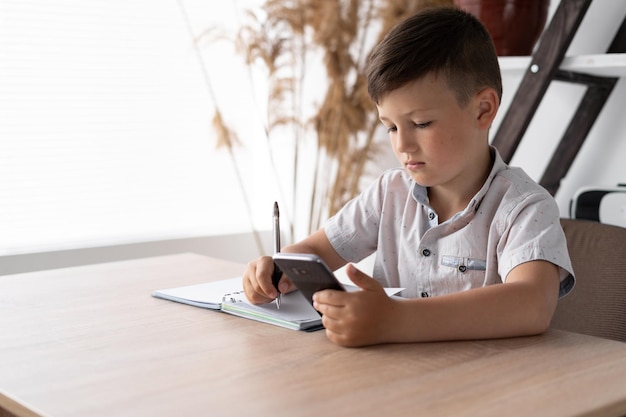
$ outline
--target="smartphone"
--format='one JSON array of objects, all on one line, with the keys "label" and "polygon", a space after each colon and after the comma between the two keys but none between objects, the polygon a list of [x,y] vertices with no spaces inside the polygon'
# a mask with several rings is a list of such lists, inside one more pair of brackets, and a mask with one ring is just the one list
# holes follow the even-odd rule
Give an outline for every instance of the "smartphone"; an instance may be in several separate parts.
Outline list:
[{"label": "smartphone", "polygon": [[345,289],[322,259],[318,256],[313,254],[295,253],[276,253],[273,257],[274,262],[302,293],[309,303],[313,304],[312,297],[315,292],[326,289],[331,289],[345,291]]}]

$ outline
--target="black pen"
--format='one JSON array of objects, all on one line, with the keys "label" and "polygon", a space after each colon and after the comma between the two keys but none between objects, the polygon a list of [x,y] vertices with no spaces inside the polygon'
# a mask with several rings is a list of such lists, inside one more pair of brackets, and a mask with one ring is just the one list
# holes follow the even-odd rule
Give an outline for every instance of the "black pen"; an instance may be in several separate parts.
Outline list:
[{"label": "black pen", "polygon": [[[273,210],[273,224],[274,246],[274,252],[279,253],[281,249],[280,236],[279,209],[278,204],[279,203],[275,202]],[[281,301],[281,294],[278,285],[282,276],[282,272],[274,262],[274,270],[272,274],[272,282],[278,292],[278,295],[275,301],[278,309],[280,309]]]}]

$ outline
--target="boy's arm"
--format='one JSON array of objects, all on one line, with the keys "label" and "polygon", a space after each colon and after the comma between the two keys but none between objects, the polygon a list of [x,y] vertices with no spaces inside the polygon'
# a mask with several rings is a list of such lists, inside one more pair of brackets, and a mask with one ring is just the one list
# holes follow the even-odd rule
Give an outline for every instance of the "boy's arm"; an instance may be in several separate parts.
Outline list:
[{"label": "boy's arm", "polygon": [[329,267],[333,271],[345,265],[346,261],[336,252],[330,243],[323,229],[320,229],[296,244],[285,247],[282,251],[292,253],[310,253],[315,254],[321,257]]},{"label": "boy's arm", "polygon": [[[277,295],[276,290],[271,281],[271,276],[274,268],[273,261],[271,256],[263,256],[248,263],[243,278],[243,284],[244,290],[249,301],[256,304],[260,304],[269,302],[275,299]],[[283,248],[281,252],[294,253],[311,253],[320,256],[332,270],[338,269],[346,263],[336,252],[328,240],[323,230],[318,230],[300,242]],[[296,289],[292,282],[284,275],[279,284],[281,293],[285,293],[290,292]]]},{"label": "boy's arm", "polygon": [[391,299],[385,296],[379,283],[351,266],[347,270],[348,276],[365,291],[354,293],[344,293],[329,291],[318,292],[314,298],[317,307],[324,315],[323,320],[329,338],[338,344],[346,346],[359,346],[378,343],[497,338],[538,334],[543,332],[548,328],[558,300],[559,278],[558,267],[546,261],[531,261],[518,266],[510,272],[505,283],[436,297],[404,300]]},{"label": "boy's arm", "polygon": [[403,334],[410,339],[419,340],[484,339],[539,334],[547,330],[556,307],[559,287],[559,274],[558,267],[546,261],[531,261],[518,266],[509,273],[505,283],[428,299],[416,300],[421,303],[408,303],[402,306],[398,324],[405,331],[396,332],[395,337],[402,338]]}]

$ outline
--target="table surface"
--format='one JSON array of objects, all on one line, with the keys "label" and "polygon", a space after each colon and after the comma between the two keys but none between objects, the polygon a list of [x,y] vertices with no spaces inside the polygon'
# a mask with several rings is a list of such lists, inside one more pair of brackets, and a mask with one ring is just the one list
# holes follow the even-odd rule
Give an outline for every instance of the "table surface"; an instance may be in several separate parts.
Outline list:
[{"label": "table surface", "polygon": [[242,265],[191,254],[183,254],[0,277],[0,407],[20,416],[148,416],[239,415],[272,416],[497,416],[573,416],[578,415],[611,416],[626,415],[626,344],[552,329],[542,336],[494,340],[384,345],[354,349],[333,345],[321,331],[310,333],[289,330],[217,312],[153,298],[152,290],[204,282],[241,275]]}]

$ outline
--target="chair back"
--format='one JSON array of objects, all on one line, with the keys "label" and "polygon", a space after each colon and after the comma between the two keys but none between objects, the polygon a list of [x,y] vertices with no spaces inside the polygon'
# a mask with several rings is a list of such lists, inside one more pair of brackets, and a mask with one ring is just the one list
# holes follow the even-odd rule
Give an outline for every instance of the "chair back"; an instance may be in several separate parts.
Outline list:
[{"label": "chair back", "polygon": [[576,284],[572,292],[559,301],[551,326],[555,328],[622,341],[626,341],[626,228],[583,220],[561,219],[576,278]]}]

